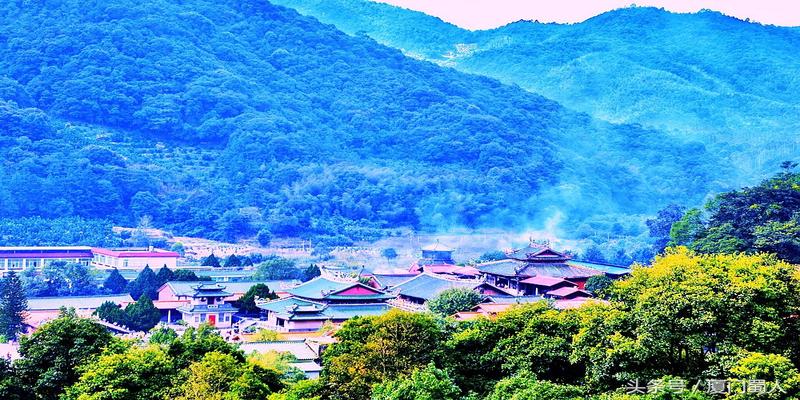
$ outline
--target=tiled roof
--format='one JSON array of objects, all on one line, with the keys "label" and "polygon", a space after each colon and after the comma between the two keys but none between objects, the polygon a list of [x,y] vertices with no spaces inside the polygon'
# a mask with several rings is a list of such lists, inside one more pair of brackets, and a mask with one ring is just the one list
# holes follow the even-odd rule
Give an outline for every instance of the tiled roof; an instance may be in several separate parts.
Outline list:
[{"label": "tiled roof", "polygon": [[412,278],[418,274],[411,274],[408,273],[404,274],[375,274],[373,275],[383,287],[393,287],[400,283],[404,282]]},{"label": "tiled roof", "polygon": [[451,252],[455,250],[451,248],[438,242],[436,243],[432,244],[422,247],[421,250],[426,251],[448,252]]},{"label": "tiled roof", "polygon": [[517,276],[542,276],[557,277],[566,279],[575,278],[586,278],[597,275],[604,274],[600,271],[566,263],[528,263],[520,261],[508,259],[479,264],[477,266],[478,269],[485,273],[510,277]]},{"label": "tiled roof", "polygon": [[580,261],[576,261],[570,260],[567,264],[576,266],[600,271],[612,276],[619,276],[626,275],[631,273],[631,269],[623,266],[610,264],[589,262]]},{"label": "tiled roof", "polygon": [[394,290],[402,296],[411,297],[424,300],[428,300],[435,297],[440,293],[448,289],[455,288],[462,288],[473,289],[481,285],[481,282],[451,279],[449,279],[428,273],[423,273],[396,286]]},{"label": "tiled roof", "polygon": [[273,312],[285,319],[296,320],[331,320],[329,319],[342,320],[352,318],[356,316],[369,316],[380,315],[386,312],[391,308],[388,304],[382,303],[350,304],[324,304],[310,301],[294,297],[290,297],[271,301],[260,305],[259,308]]},{"label": "tiled roof", "polygon": [[502,304],[515,304],[528,303],[540,301],[545,300],[542,296],[488,296],[486,299],[487,302]]},{"label": "tiled roof", "polygon": [[[381,291],[358,282],[345,282],[333,280],[320,276],[288,290],[291,295],[307,299],[316,300],[367,300],[372,299],[376,300],[393,298],[394,296],[385,293]],[[375,293],[367,295],[342,295],[338,293],[355,286],[359,286]]]},{"label": "tiled roof", "polygon": [[79,309],[95,309],[105,302],[110,301],[117,304],[126,304],[135,302],[128,293],[121,295],[78,296],[62,297],[33,297],[28,299],[28,309],[32,311],[49,310],[57,310],[63,307]]},{"label": "tiled roof", "polygon": [[591,297],[591,294],[583,290],[579,289],[575,287],[563,287],[558,289],[546,292],[546,296],[559,297],[563,297],[575,294],[579,294],[583,297]]},{"label": "tiled roof", "polygon": [[239,345],[241,350],[248,354],[255,352],[258,353],[264,353],[272,351],[281,352],[286,352],[290,353],[299,361],[315,360],[319,358],[319,355],[303,340],[287,340],[283,341],[259,342],[242,343]]},{"label": "tiled roof", "polygon": [[476,266],[481,272],[505,276],[516,276],[518,268],[522,268],[524,266],[524,262],[510,259],[506,259],[502,260],[494,261],[479,264]]}]

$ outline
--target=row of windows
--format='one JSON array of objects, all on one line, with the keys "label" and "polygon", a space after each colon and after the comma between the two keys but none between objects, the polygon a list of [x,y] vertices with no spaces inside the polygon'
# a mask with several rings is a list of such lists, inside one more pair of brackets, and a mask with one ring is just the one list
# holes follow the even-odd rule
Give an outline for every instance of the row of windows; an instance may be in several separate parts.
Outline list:
[{"label": "row of windows", "polygon": [[78,262],[81,264],[88,266],[91,262],[87,259],[38,259],[0,259],[0,268],[7,270],[23,270],[27,268],[42,268],[54,262],[66,262],[71,263]]},{"label": "row of windows", "polygon": [[[206,322],[208,318],[208,316],[217,316],[217,314],[210,314],[202,313],[194,316],[194,322],[198,323],[201,322]],[[231,315],[229,314],[224,314],[224,318],[219,318],[218,321],[230,322],[231,320]]]}]

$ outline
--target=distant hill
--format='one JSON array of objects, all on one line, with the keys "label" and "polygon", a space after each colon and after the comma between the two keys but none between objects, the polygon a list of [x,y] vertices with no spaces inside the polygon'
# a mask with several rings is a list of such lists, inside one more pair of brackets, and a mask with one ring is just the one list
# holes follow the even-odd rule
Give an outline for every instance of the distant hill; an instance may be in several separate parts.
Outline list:
[{"label": "distant hill", "polygon": [[668,132],[676,137],[695,138],[736,165],[741,183],[752,183],[772,172],[780,161],[800,157],[800,57],[800,29],[768,26],[740,20],[709,11],[692,14],[677,14],[654,8],[628,8],[611,11],[577,24],[546,24],[522,21],[492,30],[468,31],[422,13],[366,0],[275,0],[279,4],[291,7],[351,34],[365,34],[386,45],[401,49],[409,55],[514,84],[606,121],[621,123],[636,123]]},{"label": "distant hill", "polygon": [[553,215],[596,233],[616,226],[635,235],[642,226],[634,214],[649,213],[672,201],[697,202],[725,185],[726,164],[697,141],[665,138],[665,133],[632,125],[611,124],[565,108],[553,101],[500,82],[409,58],[368,38],[348,36],[331,26],[261,0],[103,1],[64,0],[56,2],[4,2],[0,10],[0,217],[10,219],[29,216],[103,218],[118,224],[144,224],[222,240],[252,237],[261,229],[280,236],[306,236],[331,246],[378,237],[384,229],[404,226],[432,230],[455,226],[521,228],[540,225]]}]

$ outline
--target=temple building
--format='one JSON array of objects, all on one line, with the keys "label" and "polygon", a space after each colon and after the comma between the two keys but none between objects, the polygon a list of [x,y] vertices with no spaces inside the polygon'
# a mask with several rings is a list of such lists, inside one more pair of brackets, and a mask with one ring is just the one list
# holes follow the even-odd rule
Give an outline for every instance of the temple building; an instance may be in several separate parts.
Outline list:
[{"label": "temple building", "polygon": [[289,297],[258,303],[258,307],[265,312],[268,328],[283,332],[305,332],[318,330],[328,321],[338,324],[356,316],[366,316],[379,315],[388,311],[391,306],[386,302],[396,296],[368,284],[360,275],[360,270],[355,271],[347,268],[326,267],[321,269],[322,275],[288,290]]},{"label": "temple building", "polygon": [[197,327],[201,324],[206,323],[217,328],[224,329],[231,327],[233,316],[238,310],[225,300],[233,294],[226,291],[226,287],[216,283],[200,283],[192,287],[192,293],[183,295],[190,300],[187,304],[177,307],[177,311],[181,313],[183,321],[192,327]]},{"label": "temple building", "polygon": [[421,258],[409,267],[409,273],[419,273],[426,272],[434,274],[440,274],[449,275],[466,278],[474,278],[480,276],[480,271],[470,266],[460,266],[456,264],[453,258],[454,249],[438,242],[421,248]]},{"label": "temple building", "polygon": [[426,308],[426,303],[446,290],[456,288],[469,289],[486,296],[499,295],[509,296],[508,292],[504,290],[486,282],[482,279],[464,279],[438,274],[424,272],[416,276],[396,285],[393,290],[397,295],[397,299],[391,302],[394,306],[411,311],[421,310]]},{"label": "temple building", "polygon": [[[551,249],[548,245],[531,242],[530,246],[509,252],[506,259],[478,264],[477,267],[486,277],[487,282],[518,295],[546,295],[551,292],[558,291],[555,296],[560,296],[568,291],[562,289],[571,288],[583,291],[586,281],[593,276],[606,275],[613,279],[627,274],[631,271],[626,268],[604,264],[597,264],[572,261],[570,256]],[[566,296],[582,296],[581,292],[575,292]]]}]

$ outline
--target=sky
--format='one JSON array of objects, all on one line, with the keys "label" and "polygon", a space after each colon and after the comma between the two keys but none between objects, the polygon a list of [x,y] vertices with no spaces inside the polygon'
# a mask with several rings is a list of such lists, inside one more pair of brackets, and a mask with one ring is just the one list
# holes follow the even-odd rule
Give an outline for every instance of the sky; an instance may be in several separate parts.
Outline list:
[{"label": "sky", "polygon": [[580,22],[607,11],[628,6],[634,3],[639,6],[652,6],[661,7],[674,12],[696,12],[702,9],[711,9],[727,15],[762,23],[785,26],[800,26],[800,0],[376,0],[383,2],[427,13],[466,29],[489,29],[522,19],[565,23]]}]

